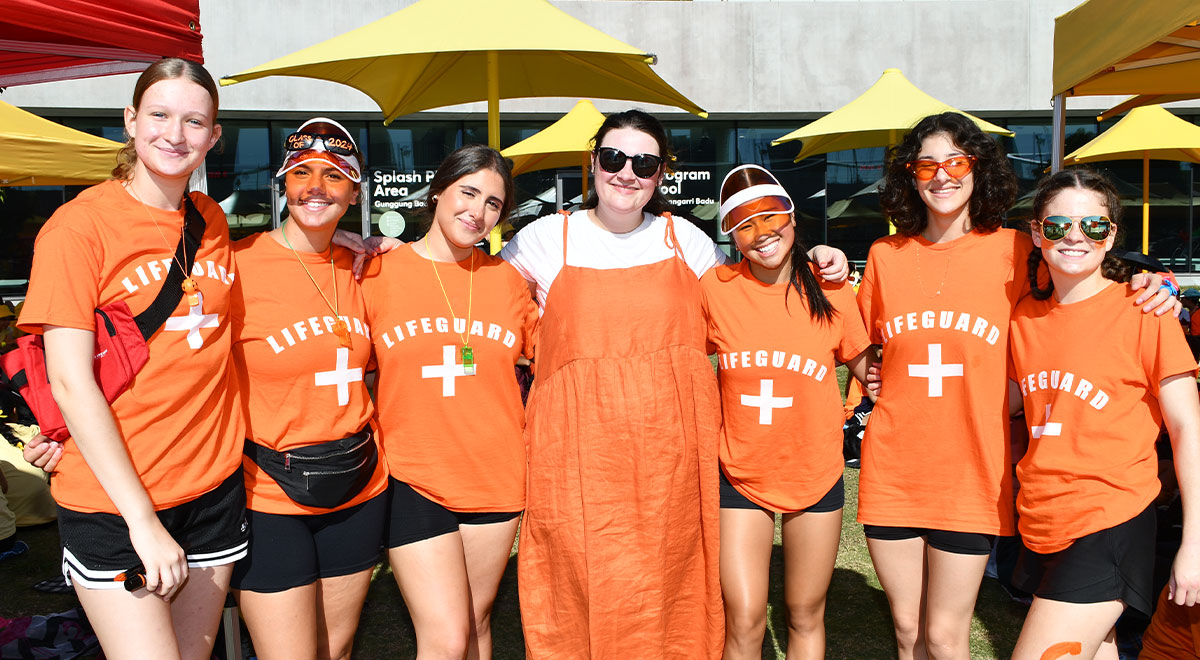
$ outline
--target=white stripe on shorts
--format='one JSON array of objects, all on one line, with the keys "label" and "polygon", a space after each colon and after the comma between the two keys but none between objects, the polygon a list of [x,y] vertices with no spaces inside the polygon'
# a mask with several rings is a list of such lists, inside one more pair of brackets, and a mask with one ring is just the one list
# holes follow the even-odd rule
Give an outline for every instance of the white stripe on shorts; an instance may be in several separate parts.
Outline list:
[{"label": "white stripe on shorts", "polygon": [[[69,583],[77,583],[88,589],[119,589],[124,587],[122,582],[115,581],[116,576],[123,573],[125,569],[117,570],[94,570],[87,567],[65,547],[63,551],[62,573]],[[248,541],[244,541],[230,548],[214,552],[191,554],[187,554],[188,566],[192,568],[200,568],[218,566],[233,563],[245,557],[248,551]]]},{"label": "white stripe on shorts", "polygon": [[205,567],[218,566],[233,563],[245,557],[248,553],[248,541],[244,541],[233,547],[215,552],[194,554],[188,554],[187,557],[189,567]]},{"label": "white stripe on shorts", "polygon": [[116,589],[123,588],[123,583],[114,581],[115,577],[124,572],[124,569],[116,570],[92,570],[83,565],[81,561],[64,546],[63,550],[62,573],[69,583],[77,583],[89,589]]}]

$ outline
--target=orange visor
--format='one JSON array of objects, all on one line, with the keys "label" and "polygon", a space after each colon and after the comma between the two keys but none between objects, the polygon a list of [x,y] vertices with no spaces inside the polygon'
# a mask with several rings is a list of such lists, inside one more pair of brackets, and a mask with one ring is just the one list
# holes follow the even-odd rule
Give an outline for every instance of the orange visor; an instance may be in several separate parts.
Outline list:
[{"label": "orange visor", "polygon": [[748,220],[756,216],[776,214],[791,214],[795,208],[790,196],[769,171],[757,165],[741,165],[730,172],[723,181],[720,193],[720,205],[721,233],[728,234]]}]

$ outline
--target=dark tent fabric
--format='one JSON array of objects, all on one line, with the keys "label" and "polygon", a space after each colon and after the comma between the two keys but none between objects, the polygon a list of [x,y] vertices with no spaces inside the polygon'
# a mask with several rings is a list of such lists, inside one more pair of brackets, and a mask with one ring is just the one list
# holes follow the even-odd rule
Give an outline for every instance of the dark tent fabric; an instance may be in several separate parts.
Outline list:
[{"label": "dark tent fabric", "polygon": [[175,56],[203,63],[201,29],[199,19],[199,0],[27,0],[5,0],[0,5],[0,87],[141,71],[150,63],[165,56]]}]

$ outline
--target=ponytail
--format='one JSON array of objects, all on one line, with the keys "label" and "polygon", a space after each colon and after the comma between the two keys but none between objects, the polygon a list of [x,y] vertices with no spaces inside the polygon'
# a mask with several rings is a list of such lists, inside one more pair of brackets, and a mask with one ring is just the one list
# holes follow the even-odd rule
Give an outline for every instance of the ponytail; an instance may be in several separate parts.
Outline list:
[{"label": "ponytail", "polygon": [[811,318],[825,324],[832,321],[835,310],[821,288],[817,277],[811,267],[812,261],[807,253],[807,248],[797,239],[793,244],[790,257],[791,267],[791,272],[785,294],[785,307],[788,299],[787,295],[793,287],[803,296]]}]

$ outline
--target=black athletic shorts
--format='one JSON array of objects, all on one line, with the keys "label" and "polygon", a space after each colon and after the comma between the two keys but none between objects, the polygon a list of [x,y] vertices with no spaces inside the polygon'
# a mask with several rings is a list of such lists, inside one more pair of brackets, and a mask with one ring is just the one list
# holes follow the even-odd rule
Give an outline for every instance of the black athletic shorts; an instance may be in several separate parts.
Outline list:
[{"label": "black athletic shorts", "polygon": [[[719,474],[720,490],[720,509],[737,509],[760,510],[772,513],[769,509],[760,506],[750,500],[738,491],[728,480],[722,470]],[[843,508],[845,502],[844,477],[840,477],[833,487],[817,502],[797,513],[822,513],[836,511]]]},{"label": "black athletic shorts", "polygon": [[1044,599],[1072,603],[1096,603],[1118,600],[1150,617],[1154,603],[1153,574],[1156,531],[1156,513],[1153,504],[1137,516],[1114,527],[1095,532],[1076,540],[1064,550],[1047,554],[1036,553],[1023,546],[1013,577],[1013,585]]},{"label": "black athletic shorts", "polygon": [[903,540],[922,537],[929,546],[947,553],[970,555],[990,555],[996,536],[987,534],[939,530],[927,528],[899,527],[881,526],[864,524],[864,533],[867,538],[877,540]]},{"label": "black athletic shorts", "polygon": [[407,484],[389,476],[389,490],[391,501],[391,509],[386,537],[386,547],[393,548],[457,531],[460,525],[478,525],[505,522],[520,516],[521,512],[459,512],[448,509],[418,493]]},{"label": "black athletic shorts", "polygon": [[273,593],[312,583],[319,579],[353,574],[373,566],[379,561],[388,501],[386,492],[350,508],[319,514],[274,514],[247,510],[250,538],[250,553],[235,565],[230,588],[263,593]]},{"label": "black athletic shorts", "polygon": [[[245,514],[245,492],[241,466],[214,489],[188,502],[156,512],[165,528],[185,552],[190,567],[205,567],[229,564],[245,556],[247,551],[247,534]],[[121,516],[107,513],[82,513],[58,506],[58,523],[63,552],[62,571],[68,580],[90,589],[117,589],[124,587],[116,578],[141,563],[130,541],[128,527]]]}]

